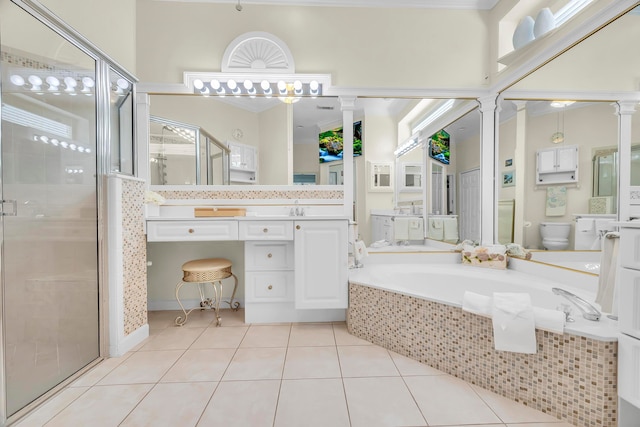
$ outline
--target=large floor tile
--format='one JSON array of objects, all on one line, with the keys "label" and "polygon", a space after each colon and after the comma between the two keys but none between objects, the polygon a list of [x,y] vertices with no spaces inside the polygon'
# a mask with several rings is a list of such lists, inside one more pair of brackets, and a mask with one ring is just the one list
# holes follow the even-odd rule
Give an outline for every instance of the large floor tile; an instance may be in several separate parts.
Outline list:
[{"label": "large floor tile", "polygon": [[137,351],[164,350],[176,350],[180,349],[184,350],[190,347],[205,330],[205,328],[168,327],[164,329],[157,334],[150,336],[144,345]]},{"label": "large floor tile", "polygon": [[198,425],[202,427],[218,426],[233,427],[272,427],[274,418],[280,386],[280,380],[268,380],[264,381],[233,381],[220,383],[205,410]]},{"label": "large floor tile", "polygon": [[240,345],[240,347],[250,348],[253,347],[287,347],[289,340],[291,326],[273,325],[251,325]]},{"label": "large floor tile", "polygon": [[335,340],[337,345],[341,346],[356,345],[373,345],[371,342],[364,340],[352,335],[348,332],[346,324],[342,323],[333,325],[334,333]]},{"label": "large floor tile", "polygon": [[341,374],[336,347],[331,345],[330,347],[289,347],[287,351],[283,377],[285,379],[324,378],[340,378]]},{"label": "large floor tile", "polygon": [[51,427],[86,426],[99,427],[103,426],[108,427],[117,426],[145,396],[154,385],[148,384],[134,384],[130,385],[100,386],[92,387],[51,420],[46,426]]},{"label": "large floor tile", "polygon": [[156,385],[120,425],[124,427],[153,426],[158,426],[162,425],[187,427],[196,425],[216,387],[217,383],[207,382],[191,383],[161,384]]},{"label": "large floor tile", "polygon": [[385,377],[383,378],[344,378],[344,385],[352,427],[421,426],[427,426],[426,422],[402,378],[398,377]]},{"label": "large floor tile", "polygon": [[409,376],[404,379],[429,425],[445,425],[495,423],[502,422],[489,407],[466,382],[448,375],[436,375],[434,376]]},{"label": "large floor tile", "polygon": [[542,423],[547,422],[556,423],[560,421],[555,417],[501,396],[492,392],[476,386],[471,386],[485,402],[500,418],[504,423],[529,423],[533,422]]},{"label": "large floor tile", "polygon": [[235,349],[239,346],[248,330],[249,326],[239,326],[237,327],[211,327],[206,329],[191,346],[192,349],[199,348],[231,348]]},{"label": "large floor tile", "polygon": [[274,427],[325,427],[329,426],[333,427],[350,426],[342,382],[340,379],[314,379],[310,380],[283,380],[276,415]]},{"label": "large floor tile", "polygon": [[[244,309],[242,308],[236,311],[231,309],[221,309],[220,314],[222,321],[222,325],[220,325],[224,327],[229,326],[246,326],[244,314]],[[224,302],[221,306],[228,306]]]},{"label": "large floor tile", "polygon": [[89,389],[89,387],[75,387],[71,388],[66,388],[41,406],[36,410],[12,426],[17,427],[41,427]]},{"label": "large floor tile", "polygon": [[511,423],[507,424],[507,427],[574,427],[574,425],[564,422],[557,422],[555,423],[545,422],[543,423],[519,423],[513,424]]},{"label": "large floor tile", "polygon": [[402,376],[423,375],[445,375],[445,373],[415,360],[391,351],[388,351],[394,363]]},{"label": "large floor tile", "polygon": [[399,376],[399,373],[387,350],[377,346],[338,346],[338,353],[343,377],[391,376]]},{"label": "large floor tile", "polygon": [[219,381],[226,370],[235,352],[235,349],[191,349],[186,351],[162,378],[161,382],[187,382],[210,381]]},{"label": "large floor tile", "polygon": [[223,377],[222,381],[245,380],[281,379],[285,360],[286,348],[240,348],[236,352],[226,372]]},{"label": "large floor tile", "polygon": [[112,371],[118,366],[130,357],[133,353],[130,352],[120,357],[108,358],[102,361],[80,377],[69,386],[71,387],[85,387],[94,385]]},{"label": "large floor tile", "polygon": [[103,385],[125,384],[148,383],[154,383],[159,381],[161,377],[165,374],[184,352],[183,350],[170,350],[166,351],[156,351],[136,352],[103,378],[98,384]]},{"label": "large floor tile", "polygon": [[333,329],[333,325],[329,324],[296,324],[292,326],[289,344],[290,347],[330,346],[336,346]]}]

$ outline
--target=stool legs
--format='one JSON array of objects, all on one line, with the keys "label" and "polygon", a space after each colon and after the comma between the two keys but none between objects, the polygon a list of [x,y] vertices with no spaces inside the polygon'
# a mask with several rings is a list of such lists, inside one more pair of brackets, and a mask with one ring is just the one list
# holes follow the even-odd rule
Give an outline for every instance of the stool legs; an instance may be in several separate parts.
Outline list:
[{"label": "stool legs", "polygon": [[239,311],[238,310],[240,306],[240,302],[236,301],[234,304],[234,300],[238,284],[238,280],[235,274],[230,274],[233,276],[234,280],[234,286],[232,294],[230,300],[227,302],[232,310],[237,311]]},{"label": "stool legs", "polygon": [[[221,318],[219,313],[222,294],[222,281],[216,281],[214,282],[210,282],[213,288],[214,294],[214,298],[205,298],[204,291],[204,283],[198,283],[198,287],[201,300],[200,305],[200,309],[204,309],[206,305],[215,311],[216,319],[216,326],[221,326]],[[188,316],[195,308],[193,308],[188,311],[186,310],[180,300],[179,295],[180,290],[186,282],[180,281],[176,286],[175,296],[183,312],[184,316],[177,316],[174,323],[178,326],[182,326],[187,322]],[[232,296],[231,302],[232,301],[234,296]],[[236,287],[237,285],[237,278],[236,280]],[[234,294],[235,296],[235,287],[234,289]],[[238,302],[235,303],[239,306]]]}]

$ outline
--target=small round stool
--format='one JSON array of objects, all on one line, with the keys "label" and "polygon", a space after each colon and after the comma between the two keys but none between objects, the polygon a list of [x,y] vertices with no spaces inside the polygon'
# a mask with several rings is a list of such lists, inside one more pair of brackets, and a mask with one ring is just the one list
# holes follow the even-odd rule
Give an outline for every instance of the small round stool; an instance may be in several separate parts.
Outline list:
[{"label": "small round stool", "polygon": [[[196,308],[193,308],[187,312],[180,300],[179,295],[179,291],[185,283],[197,283],[200,296],[200,309],[207,307],[214,309],[217,321],[216,326],[221,326],[221,318],[219,314],[220,304],[222,296],[222,280],[232,276],[235,281],[232,295],[228,303],[233,310],[238,310],[240,304],[237,300],[234,304],[234,299],[238,283],[238,279],[232,272],[232,262],[223,258],[211,258],[189,261],[182,265],[183,277],[181,281],[177,283],[175,292],[176,298],[185,316],[178,316],[175,320],[176,326],[183,326],[187,321],[188,315]],[[211,283],[214,291],[214,300],[205,297],[204,288],[204,283]]]}]

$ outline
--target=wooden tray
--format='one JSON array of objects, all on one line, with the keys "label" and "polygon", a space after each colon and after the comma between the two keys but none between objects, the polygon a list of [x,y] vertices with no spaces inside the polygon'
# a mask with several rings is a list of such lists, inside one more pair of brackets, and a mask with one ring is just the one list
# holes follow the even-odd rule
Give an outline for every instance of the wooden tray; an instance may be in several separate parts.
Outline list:
[{"label": "wooden tray", "polygon": [[194,213],[195,217],[223,217],[246,216],[246,208],[233,208],[199,207],[194,208]]}]

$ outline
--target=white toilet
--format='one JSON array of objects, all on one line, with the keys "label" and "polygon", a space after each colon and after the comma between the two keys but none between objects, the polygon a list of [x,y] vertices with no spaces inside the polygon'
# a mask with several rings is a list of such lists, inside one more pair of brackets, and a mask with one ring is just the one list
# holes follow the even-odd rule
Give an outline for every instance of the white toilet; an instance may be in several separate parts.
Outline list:
[{"label": "white toilet", "polygon": [[568,248],[569,244],[569,239],[568,239],[571,229],[571,223],[553,222],[544,222],[540,224],[540,231],[542,239],[542,244],[545,249],[550,250],[564,250]]}]

